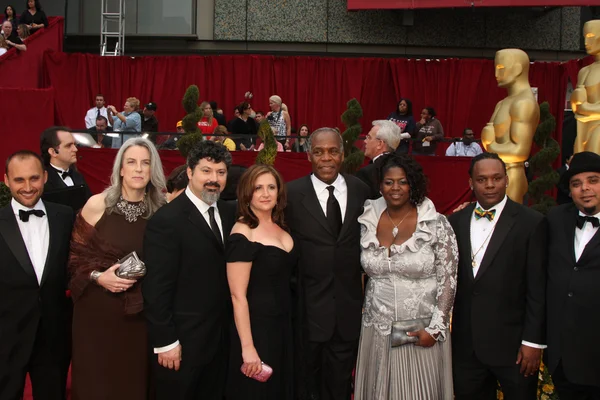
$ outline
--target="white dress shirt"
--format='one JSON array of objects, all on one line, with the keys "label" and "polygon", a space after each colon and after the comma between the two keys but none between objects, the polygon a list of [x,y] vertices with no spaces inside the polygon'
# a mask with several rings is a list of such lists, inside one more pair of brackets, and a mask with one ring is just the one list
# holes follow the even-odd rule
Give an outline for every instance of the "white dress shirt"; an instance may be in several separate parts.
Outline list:
[{"label": "white dress shirt", "polygon": [[51,167],[59,171],[59,176],[67,186],[74,186],[74,183],[71,177],[72,176],[67,176],[64,180],[62,177],[62,173],[67,172],[67,170],[65,170],[50,163]]},{"label": "white dress shirt", "polygon": [[344,222],[347,205],[347,185],[343,176],[339,174],[335,181],[330,185],[320,180],[313,174],[311,176],[311,180],[318,199],[325,216],[327,216],[327,201],[329,197],[329,192],[327,189],[328,186],[334,186],[334,195],[339,204],[342,218],[342,223]]},{"label": "white dress shirt", "polygon": [[[489,209],[490,210],[496,210],[493,221],[489,221],[487,218],[482,218],[476,219],[474,213],[472,214],[471,221],[470,237],[471,241],[471,255],[475,260],[476,264],[473,268],[473,276],[477,276],[478,271],[494,231],[497,222],[498,222],[507,202],[507,197],[506,195],[502,201]],[[544,349],[548,346],[524,341],[522,341],[522,344],[533,348]],[[477,202],[476,207],[484,208]]]},{"label": "white dress shirt", "polygon": [[[41,281],[48,253],[49,245],[49,227],[46,209],[42,200],[38,201],[33,208],[28,208],[19,203],[15,199],[11,199],[11,206],[16,217],[17,222],[31,262],[33,266],[39,284]],[[29,211],[30,210],[42,210],[46,215],[39,217],[31,215],[28,222],[23,222],[19,217],[19,210]]]},{"label": "white dress shirt", "polygon": [[482,150],[478,143],[474,142],[466,146],[463,142],[455,142],[450,145],[446,151],[445,156],[458,156],[473,157],[478,155],[482,153]]},{"label": "white dress shirt", "polygon": [[[200,212],[210,228],[210,218],[208,210],[212,207],[215,209],[215,219],[221,233],[222,238],[224,242],[224,234],[221,220],[218,208],[215,203],[211,205],[206,204],[206,203],[195,195],[188,186],[185,191],[185,193],[192,202],[197,208]],[[167,352],[175,348],[180,344],[179,339],[173,343],[167,346],[156,348],[154,348],[154,353],[157,354]]]},{"label": "white dress shirt", "polygon": [[[575,232],[574,244],[575,256],[576,261],[578,261],[582,254],[587,244],[591,240],[598,230],[598,227],[593,227],[592,223],[586,221],[583,227],[580,229],[576,227]],[[593,217],[600,218],[600,213],[596,213]],[[580,211],[579,214],[581,216],[587,216]]]},{"label": "white dress shirt", "polygon": [[[97,107],[93,107],[86,112],[85,121],[86,129],[88,129],[92,128],[96,126],[96,121],[98,108]],[[108,117],[108,115],[106,107],[102,107],[100,110],[100,115],[105,117],[106,119],[107,117],[108,125],[112,127],[112,122]]]}]

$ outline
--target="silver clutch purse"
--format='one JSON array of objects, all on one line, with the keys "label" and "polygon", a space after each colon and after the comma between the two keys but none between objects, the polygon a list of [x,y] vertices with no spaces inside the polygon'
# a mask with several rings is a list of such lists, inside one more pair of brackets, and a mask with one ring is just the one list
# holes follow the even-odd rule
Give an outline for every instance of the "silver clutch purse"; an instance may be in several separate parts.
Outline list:
[{"label": "silver clutch purse", "polygon": [[146,267],[144,263],[140,260],[136,252],[133,251],[121,259],[117,263],[121,265],[116,271],[116,275],[121,278],[125,279],[136,280],[141,278],[145,276],[146,272]]},{"label": "silver clutch purse", "polygon": [[418,337],[414,336],[408,336],[407,333],[410,332],[415,332],[423,329],[429,326],[431,318],[419,318],[415,319],[402,321],[393,321],[392,325],[391,340],[391,346],[396,347],[411,343],[414,343],[418,341]]}]

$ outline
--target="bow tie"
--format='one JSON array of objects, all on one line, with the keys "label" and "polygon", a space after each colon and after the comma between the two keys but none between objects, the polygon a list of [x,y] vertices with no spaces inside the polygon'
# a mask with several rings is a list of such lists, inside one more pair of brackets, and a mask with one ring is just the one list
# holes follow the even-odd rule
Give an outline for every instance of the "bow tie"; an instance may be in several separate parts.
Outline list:
[{"label": "bow tie", "polygon": [[576,224],[577,228],[582,229],[583,229],[583,227],[586,222],[590,222],[594,228],[598,227],[600,226],[600,222],[597,217],[586,216],[578,215]]},{"label": "bow tie", "polygon": [[72,171],[70,170],[66,171],[63,172],[59,171],[58,171],[64,181],[67,177],[71,177],[72,179]]},{"label": "bow tie", "polygon": [[19,210],[19,218],[24,222],[28,222],[31,215],[34,215],[38,217],[43,217],[46,213],[42,210],[29,210],[27,211],[23,210]]},{"label": "bow tie", "polygon": [[496,211],[495,209],[489,210],[488,211],[484,210],[480,207],[477,207],[474,211],[474,215],[476,220],[478,220],[481,218],[486,218],[490,221],[493,221]]}]

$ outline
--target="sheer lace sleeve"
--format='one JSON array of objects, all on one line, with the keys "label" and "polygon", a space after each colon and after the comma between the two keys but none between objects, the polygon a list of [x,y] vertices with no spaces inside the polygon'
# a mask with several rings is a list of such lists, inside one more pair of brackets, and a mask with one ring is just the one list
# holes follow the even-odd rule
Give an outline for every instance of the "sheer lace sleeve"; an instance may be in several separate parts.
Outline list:
[{"label": "sheer lace sleeve", "polygon": [[458,252],[455,234],[448,221],[443,215],[439,215],[437,225],[437,241],[434,246],[436,279],[437,283],[437,295],[432,317],[429,327],[425,329],[430,335],[438,335],[437,340],[445,341],[449,324],[456,291],[456,282],[458,259]]}]

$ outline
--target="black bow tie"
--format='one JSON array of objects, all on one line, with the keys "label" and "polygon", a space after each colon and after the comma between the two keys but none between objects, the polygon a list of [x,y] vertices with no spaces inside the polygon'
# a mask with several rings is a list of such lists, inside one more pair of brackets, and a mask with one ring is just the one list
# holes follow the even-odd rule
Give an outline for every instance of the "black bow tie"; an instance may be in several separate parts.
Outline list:
[{"label": "black bow tie", "polygon": [[29,210],[27,211],[23,210],[19,210],[19,218],[24,222],[28,222],[31,215],[34,215],[38,217],[43,217],[46,213],[42,210]]},{"label": "black bow tie", "polygon": [[57,171],[61,176],[61,177],[64,181],[67,177],[71,177],[72,179],[72,172],[73,171],[69,170],[62,172],[58,170]]},{"label": "black bow tie", "polygon": [[596,217],[578,215],[576,224],[579,229],[582,229],[585,223],[586,222],[590,222],[594,228],[598,227],[600,226],[600,222],[598,218]]}]

